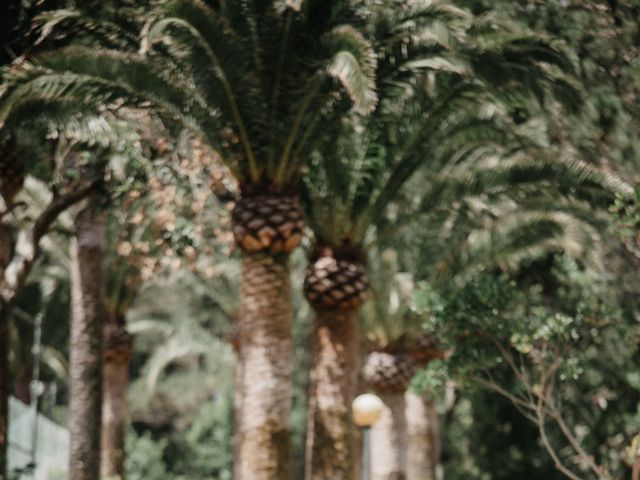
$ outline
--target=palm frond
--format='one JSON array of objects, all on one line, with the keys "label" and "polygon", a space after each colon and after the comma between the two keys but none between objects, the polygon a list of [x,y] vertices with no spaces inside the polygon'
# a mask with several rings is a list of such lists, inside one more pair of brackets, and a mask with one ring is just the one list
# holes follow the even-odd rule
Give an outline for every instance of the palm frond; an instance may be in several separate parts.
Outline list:
[{"label": "palm frond", "polygon": [[599,233],[590,223],[563,212],[525,210],[519,209],[502,216],[489,225],[470,231],[464,240],[452,248],[444,249],[448,253],[436,263],[431,278],[434,283],[464,278],[483,268],[502,265],[516,266],[524,259],[530,260],[548,252],[562,252],[572,257],[582,259],[595,265],[600,241]]},{"label": "palm frond", "polygon": [[149,101],[170,121],[177,121],[215,141],[215,137],[207,134],[219,127],[219,112],[212,108],[176,78],[166,79],[161,70],[153,67],[141,57],[135,54],[77,47],[69,47],[37,56],[31,61],[9,71],[5,78],[6,82],[0,100],[0,123],[6,121],[13,111],[24,103],[53,102],[67,103],[78,111],[89,109],[94,110],[105,104],[118,102],[137,107]]},{"label": "palm frond", "polygon": [[119,25],[104,18],[92,18],[85,12],[69,9],[61,9],[40,13],[34,20],[34,26],[41,33],[35,43],[41,43],[55,33],[61,34],[68,33],[80,33],[89,35],[97,40],[103,47],[133,51],[137,49],[139,42],[138,37],[125,30]]},{"label": "palm frond", "polygon": [[327,52],[328,60],[324,68],[327,74],[340,82],[353,102],[356,111],[366,114],[372,111],[375,107],[377,100],[375,81],[376,55],[371,45],[359,31],[349,25],[343,25],[335,28],[324,37],[322,43]]}]

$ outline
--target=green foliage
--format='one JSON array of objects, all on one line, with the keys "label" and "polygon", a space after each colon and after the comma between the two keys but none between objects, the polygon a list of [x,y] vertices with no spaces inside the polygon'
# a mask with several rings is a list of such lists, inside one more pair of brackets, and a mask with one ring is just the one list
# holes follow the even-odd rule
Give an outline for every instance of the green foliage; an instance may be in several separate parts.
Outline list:
[{"label": "green foliage", "polygon": [[96,108],[105,104],[145,105],[169,123],[177,123],[196,132],[208,143],[219,150],[234,173],[244,185],[251,184],[256,188],[288,189],[298,178],[300,165],[306,160],[308,144],[324,123],[340,118],[351,102],[356,110],[366,113],[376,104],[376,93],[372,88],[375,60],[368,42],[354,27],[337,23],[336,18],[354,18],[347,2],[335,16],[317,15],[313,4],[291,5],[249,5],[237,2],[212,6],[192,0],[177,0],[160,6],[152,15],[153,19],[142,32],[142,45],[115,50],[113,39],[127,40],[128,35],[113,19],[100,23],[64,11],[51,14],[42,19],[44,34],[70,21],[71,27],[94,39],[92,48],[76,45],[43,54],[13,70],[6,72],[0,121],[7,122],[29,105],[61,104],[79,110]]},{"label": "green foliage", "polygon": [[[569,458],[571,440],[562,427],[567,423],[571,432],[580,432],[578,441],[608,478],[623,471],[621,460],[622,448],[615,447],[618,438],[630,439],[640,427],[637,409],[640,393],[633,379],[624,373],[631,370],[638,352],[633,339],[640,333],[634,320],[625,316],[614,284],[607,284],[599,272],[591,271],[564,257],[549,257],[550,263],[538,260],[525,267],[513,278],[491,272],[480,273],[460,287],[446,289],[435,294],[425,283],[416,297],[416,309],[430,315],[425,327],[437,333],[452,350],[444,365],[434,365],[418,375],[415,387],[421,389],[440,388],[445,375],[459,383],[462,397],[472,402],[472,408],[487,409],[485,394],[474,393],[478,386],[504,397],[523,418],[529,419],[536,428],[527,427],[531,435],[539,435],[545,430],[552,449],[570,470],[581,472],[588,477],[592,467]],[[513,457],[510,469],[534,460],[542,452],[524,457]],[[487,478],[514,478],[497,476],[498,471],[485,464]],[[482,455],[473,453],[473,461],[483,465]],[[471,455],[452,446],[455,455]],[[471,478],[484,478],[481,467]],[[491,418],[499,422],[494,414],[485,412]]]},{"label": "green foliage", "polygon": [[191,478],[198,478],[214,480],[231,480],[233,471],[233,441],[233,396],[232,392],[227,392],[204,404],[196,416],[191,426],[185,434],[178,458],[173,470],[186,479]]},{"label": "green foliage", "polygon": [[127,478],[134,480],[163,480],[168,478],[163,456],[168,443],[167,439],[154,440],[149,432],[142,435],[137,435],[133,430],[127,435],[126,448],[127,453],[125,466]]},{"label": "green foliage", "polygon": [[610,208],[616,221],[616,227],[623,239],[638,243],[640,239],[637,236],[640,229],[640,187],[636,187],[635,191],[633,196],[625,196],[619,195],[616,199],[615,204]]}]

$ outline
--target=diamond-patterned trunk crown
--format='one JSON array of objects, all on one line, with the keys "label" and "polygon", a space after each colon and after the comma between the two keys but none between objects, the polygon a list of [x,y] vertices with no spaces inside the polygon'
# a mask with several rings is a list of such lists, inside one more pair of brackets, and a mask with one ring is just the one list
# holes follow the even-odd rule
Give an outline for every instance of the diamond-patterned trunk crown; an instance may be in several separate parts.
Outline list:
[{"label": "diamond-patterned trunk crown", "polygon": [[309,266],[305,274],[304,285],[305,296],[314,308],[330,310],[334,309],[341,310],[358,309],[367,299],[370,285],[364,264],[357,261],[339,259],[332,256],[322,256]]},{"label": "diamond-patterned trunk crown", "polygon": [[418,367],[409,354],[393,354],[375,351],[368,355],[363,370],[363,376],[365,381],[373,387],[376,391],[383,392],[402,392],[406,390],[413,376],[416,372]]},{"label": "diamond-patterned trunk crown", "polygon": [[302,211],[297,197],[273,194],[261,194],[248,197],[244,196],[239,199],[232,211],[233,232],[236,243],[243,251],[251,253],[264,252],[272,254],[289,253],[295,249],[301,241],[304,225]]},{"label": "diamond-patterned trunk crown", "polygon": [[433,335],[427,332],[421,332],[416,338],[411,350],[411,355],[414,361],[421,367],[427,365],[431,360],[444,358],[444,351],[441,346],[439,340]]}]

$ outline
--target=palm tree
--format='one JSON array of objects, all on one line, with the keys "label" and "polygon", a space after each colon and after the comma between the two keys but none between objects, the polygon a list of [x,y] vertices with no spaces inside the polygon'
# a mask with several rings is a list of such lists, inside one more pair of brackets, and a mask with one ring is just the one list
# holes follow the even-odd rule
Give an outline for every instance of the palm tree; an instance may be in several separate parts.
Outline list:
[{"label": "palm tree", "polygon": [[407,425],[406,480],[437,480],[438,476],[438,471],[440,459],[441,442],[440,438],[438,413],[436,409],[435,401],[429,393],[417,394],[410,389],[405,393],[405,402],[406,406],[405,415]]},{"label": "palm tree", "polygon": [[[430,463],[430,470],[422,471],[422,478],[434,478],[437,461],[433,454],[437,449],[432,443],[437,440],[437,436],[425,429],[422,424],[428,421],[426,403],[420,402],[422,409],[415,410],[415,400],[408,404],[406,400],[409,395],[408,386],[415,372],[433,359],[442,357],[443,353],[436,339],[422,330],[423,320],[410,310],[414,285],[410,274],[398,272],[396,251],[386,250],[371,267],[374,296],[363,309],[361,318],[369,352],[364,363],[363,377],[368,386],[374,389],[386,405],[381,417],[372,428],[372,474],[374,479],[387,480],[407,477],[410,462]],[[413,446],[409,441],[409,427],[413,436]],[[431,449],[432,456],[427,456]]]},{"label": "palm tree", "polygon": [[102,369],[102,348],[104,309],[102,302],[104,291],[105,216],[99,209],[99,201],[94,197],[74,213],[74,233],[71,244],[71,302],[72,307],[70,357],[70,400],[69,404],[70,458],[69,475],[72,480],[86,480],[100,478],[100,461]]},{"label": "palm tree", "polygon": [[[2,234],[2,249],[3,253],[0,284],[0,363],[3,367],[0,377],[0,476],[6,469],[7,433],[7,403],[9,391],[8,374],[8,358],[9,327],[10,315],[31,271],[37,262],[40,252],[40,242],[54,224],[61,213],[88,196],[96,187],[98,179],[91,177],[71,190],[63,191],[53,188],[53,192],[39,211],[31,217],[20,212],[22,204],[16,201],[16,196],[21,190],[27,163],[25,152],[29,152],[33,171],[50,181],[58,169],[43,142],[32,138],[34,132],[42,133],[42,139],[46,136],[44,132],[51,131],[59,111],[55,108],[28,124],[28,132],[22,118],[17,118],[0,130],[0,143],[6,148],[2,157],[2,177],[0,181],[4,203],[0,230]],[[84,121],[71,122],[77,127],[88,126]]]},{"label": "palm tree", "polygon": [[[312,383],[308,437],[308,478],[349,478],[354,463],[349,405],[356,388],[358,333],[357,312],[367,296],[366,252],[370,246],[392,236],[403,223],[435,210],[430,195],[439,191],[448,203],[466,191],[449,188],[442,176],[456,166],[466,171],[473,185],[473,166],[499,183],[478,188],[507,188],[519,182],[530,184],[560,180],[549,163],[527,157],[500,180],[490,175],[494,166],[481,163],[493,155],[496,162],[508,152],[534,148],[541,140],[516,122],[511,114],[516,106],[525,105],[530,112],[540,112],[548,97],[574,101],[577,93],[565,75],[573,70],[571,61],[555,43],[529,34],[501,27],[484,18],[472,23],[466,13],[447,3],[427,3],[401,8],[394,18],[402,27],[395,27],[384,7],[372,21],[379,43],[378,79],[379,103],[373,114],[365,119],[353,116],[324,130],[323,142],[313,153],[305,194],[309,221],[315,237],[304,292],[317,313],[315,359]],[[403,190],[416,172],[420,172],[415,188]],[[575,178],[579,183],[594,172],[585,167],[587,174]],[[581,170],[573,164],[563,166],[570,170]],[[503,36],[493,34],[502,28]],[[540,83],[530,84],[534,76]]]},{"label": "palm tree", "polygon": [[[206,256],[205,243],[212,247],[211,242],[214,232],[224,217],[210,214],[216,211],[225,212],[210,191],[211,185],[199,178],[194,172],[210,171],[212,177],[221,177],[217,190],[224,188],[224,171],[214,155],[193,139],[186,136],[175,146],[171,146],[151,121],[144,131],[143,145],[149,143],[150,138],[156,139],[162,150],[145,148],[153,158],[153,163],[142,161],[143,168],[137,169],[150,189],[146,193],[141,191],[139,185],[114,200],[117,206],[111,209],[108,220],[106,297],[105,304],[107,312],[103,353],[104,366],[103,385],[103,415],[101,476],[110,478],[115,477],[124,478],[125,458],[125,438],[128,426],[127,401],[129,361],[132,355],[132,338],[127,329],[126,317],[144,284],[167,269],[175,269],[178,261],[181,267],[194,268],[199,259]],[[166,167],[174,170],[177,176],[165,177]]]},{"label": "palm tree", "polygon": [[242,475],[252,478],[290,478],[288,420],[290,408],[291,346],[291,304],[287,256],[301,240],[302,218],[297,199],[297,186],[301,167],[319,131],[352,106],[364,114],[372,109],[377,99],[372,84],[376,61],[364,36],[351,26],[339,24],[338,19],[355,19],[355,14],[346,3],[330,7],[322,2],[245,2],[221,3],[212,8],[196,0],[172,1],[161,16],[144,33],[143,54],[101,49],[72,47],[40,56],[35,64],[26,64],[10,75],[2,117],[29,98],[44,102],[71,97],[79,104],[98,104],[118,98],[136,104],[145,101],[166,120],[182,122],[220,152],[240,184],[241,194],[233,213],[234,234],[243,254],[240,323],[240,358],[245,405],[237,426]]}]

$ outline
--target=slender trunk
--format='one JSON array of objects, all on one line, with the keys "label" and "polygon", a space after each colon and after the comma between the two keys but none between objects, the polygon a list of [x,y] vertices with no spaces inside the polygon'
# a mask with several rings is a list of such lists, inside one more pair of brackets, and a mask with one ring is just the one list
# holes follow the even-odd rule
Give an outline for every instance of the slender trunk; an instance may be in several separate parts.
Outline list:
[{"label": "slender trunk", "polygon": [[406,403],[407,433],[407,480],[436,480],[440,455],[440,442],[438,422],[438,417],[434,401],[424,396],[420,396],[408,390],[405,397]]},{"label": "slender trunk", "polygon": [[[0,478],[8,478],[8,464],[7,460],[8,450],[8,399],[10,391],[9,378],[9,307],[1,297],[0,300]],[[11,254],[13,239],[10,229],[6,224],[0,222],[0,291],[4,285],[4,272],[11,259]]]},{"label": "slender trunk", "polygon": [[125,441],[128,422],[127,393],[129,376],[128,371],[132,350],[131,339],[124,325],[110,324],[105,330],[103,365],[102,427],[101,436],[101,476],[104,478],[124,480],[125,476]]},{"label": "slender trunk", "polygon": [[24,371],[16,373],[14,394],[16,398],[25,404],[30,404],[30,388],[31,376],[30,372]]},{"label": "slender trunk", "polygon": [[311,379],[306,450],[307,464],[306,479],[311,480],[351,480],[355,478],[356,466],[359,460],[356,456],[355,429],[351,416],[351,403],[356,394],[359,365],[359,332],[357,320],[357,310],[333,311],[325,311],[317,310],[316,315],[316,322],[314,344],[314,364]]},{"label": "slender trunk", "polygon": [[101,391],[103,318],[103,264],[105,245],[105,223],[103,215],[96,211],[90,204],[77,213],[75,220],[75,235],[71,242],[71,296],[72,304],[70,366],[70,398],[69,411],[70,455],[69,480],[95,480],[99,478],[100,470]]},{"label": "slender trunk", "polygon": [[242,413],[236,420],[237,449],[236,468],[240,478],[247,480],[287,480],[292,478],[292,452],[289,426],[292,396],[293,345],[292,340],[292,307],[289,264],[287,255],[278,256],[244,253],[239,321],[239,358],[238,387],[240,396],[236,411]]},{"label": "slender trunk", "polygon": [[372,426],[371,433],[372,480],[406,480],[407,425],[405,413],[406,406],[404,392],[392,391],[379,394],[384,403],[385,407],[378,421]]},{"label": "slender trunk", "polygon": [[127,424],[127,403],[126,399],[128,382],[128,363],[122,362],[105,362],[103,376],[102,430],[101,441],[102,456],[101,461],[101,476],[109,478],[124,479],[124,465],[125,455],[124,446]]}]

